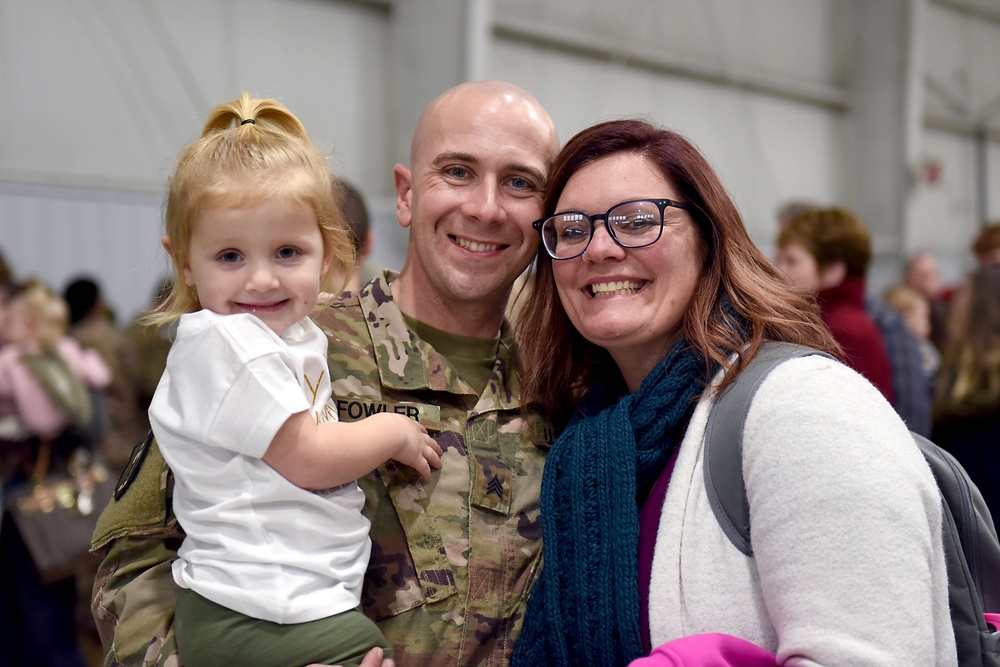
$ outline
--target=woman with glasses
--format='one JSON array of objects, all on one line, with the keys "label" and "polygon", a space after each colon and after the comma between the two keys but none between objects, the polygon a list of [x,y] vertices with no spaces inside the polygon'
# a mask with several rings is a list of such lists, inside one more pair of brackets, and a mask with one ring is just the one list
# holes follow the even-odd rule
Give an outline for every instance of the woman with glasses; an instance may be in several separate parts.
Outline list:
[{"label": "woman with glasses", "polygon": [[751,241],[737,209],[706,159],[684,137],[637,120],[618,120],[585,129],[567,143],[555,162],[544,201],[546,217],[534,224],[541,236],[533,291],[522,312],[522,399],[547,411],[563,429],[547,458],[542,487],[543,571],[531,594],[525,625],[514,654],[514,665],[638,665],[955,665],[956,652],[949,613],[940,498],[933,477],[902,422],[877,389],[854,371],[826,356],[805,356],[782,362],[762,382],[746,413],[742,465],[753,530],[752,555],[744,555],[726,536],[710,506],[702,465],[708,413],[719,392],[734,381],[765,340],[789,341],[835,354],[839,351],[811,304],[796,296]]}]

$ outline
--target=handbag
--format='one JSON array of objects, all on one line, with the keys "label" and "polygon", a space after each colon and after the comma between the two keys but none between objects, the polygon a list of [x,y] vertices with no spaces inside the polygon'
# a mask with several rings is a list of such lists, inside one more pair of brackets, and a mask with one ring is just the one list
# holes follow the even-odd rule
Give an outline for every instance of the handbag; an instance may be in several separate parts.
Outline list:
[{"label": "handbag", "polygon": [[79,449],[74,452],[64,469],[51,469],[52,447],[51,442],[43,441],[40,445],[33,472],[29,480],[11,489],[5,498],[5,509],[21,535],[42,583],[49,584],[73,575],[82,568],[91,564],[96,567],[98,557],[90,552],[91,540],[99,515],[113,495],[115,483],[106,467],[99,461],[92,459],[87,450]]}]

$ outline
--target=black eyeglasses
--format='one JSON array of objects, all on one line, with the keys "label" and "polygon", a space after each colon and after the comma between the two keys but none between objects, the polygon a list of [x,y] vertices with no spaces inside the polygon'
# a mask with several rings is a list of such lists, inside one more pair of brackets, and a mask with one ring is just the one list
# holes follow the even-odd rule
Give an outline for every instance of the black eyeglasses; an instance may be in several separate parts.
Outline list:
[{"label": "black eyeglasses", "polygon": [[662,234],[665,212],[668,207],[687,209],[687,204],[668,199],[644,199],[619,203],[604,214],[591,215],[575,211],[559,213],[534,222],[532,226],[539,231],[546,252],[555,260],[566,260],[580,256],[587,250],[595,232],[595,222],[603,220],[612,239],[623,248],[641,248],[655,243]]}]

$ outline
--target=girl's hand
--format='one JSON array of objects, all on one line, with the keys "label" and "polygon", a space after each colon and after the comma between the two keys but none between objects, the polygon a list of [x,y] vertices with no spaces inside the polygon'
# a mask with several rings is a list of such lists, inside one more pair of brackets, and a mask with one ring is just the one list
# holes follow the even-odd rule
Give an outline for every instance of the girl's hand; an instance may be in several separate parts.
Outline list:
[{"label": "girl's hand", "polygon": [[399,434],[399,445],[393,459],[415,469],[425,481],[429,481],[431,477],[431,468],[440,468],[442,450],[440,446],[427,432],[426,428],[417,422],[401,415],[385,415],[389,417],[400,417]]}]

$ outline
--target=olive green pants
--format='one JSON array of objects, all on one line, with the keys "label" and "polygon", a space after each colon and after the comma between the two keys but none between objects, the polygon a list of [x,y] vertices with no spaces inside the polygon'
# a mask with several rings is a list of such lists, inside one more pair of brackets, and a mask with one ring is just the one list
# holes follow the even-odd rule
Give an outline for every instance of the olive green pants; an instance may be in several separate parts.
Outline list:
[{"label": "olive green pants", "polygon": [[188,589],[179,589],[174,624],[178,652],[186,667],[222,667],[226,665],[264,667],[299,667],[313,663],[356,667],[371,648],[379,646],[384,647],[386,658],[391,657],[391,652],[376,625],[357,609],[313,621],[295,624],[278,624],[246,616],[210,601]]}]

